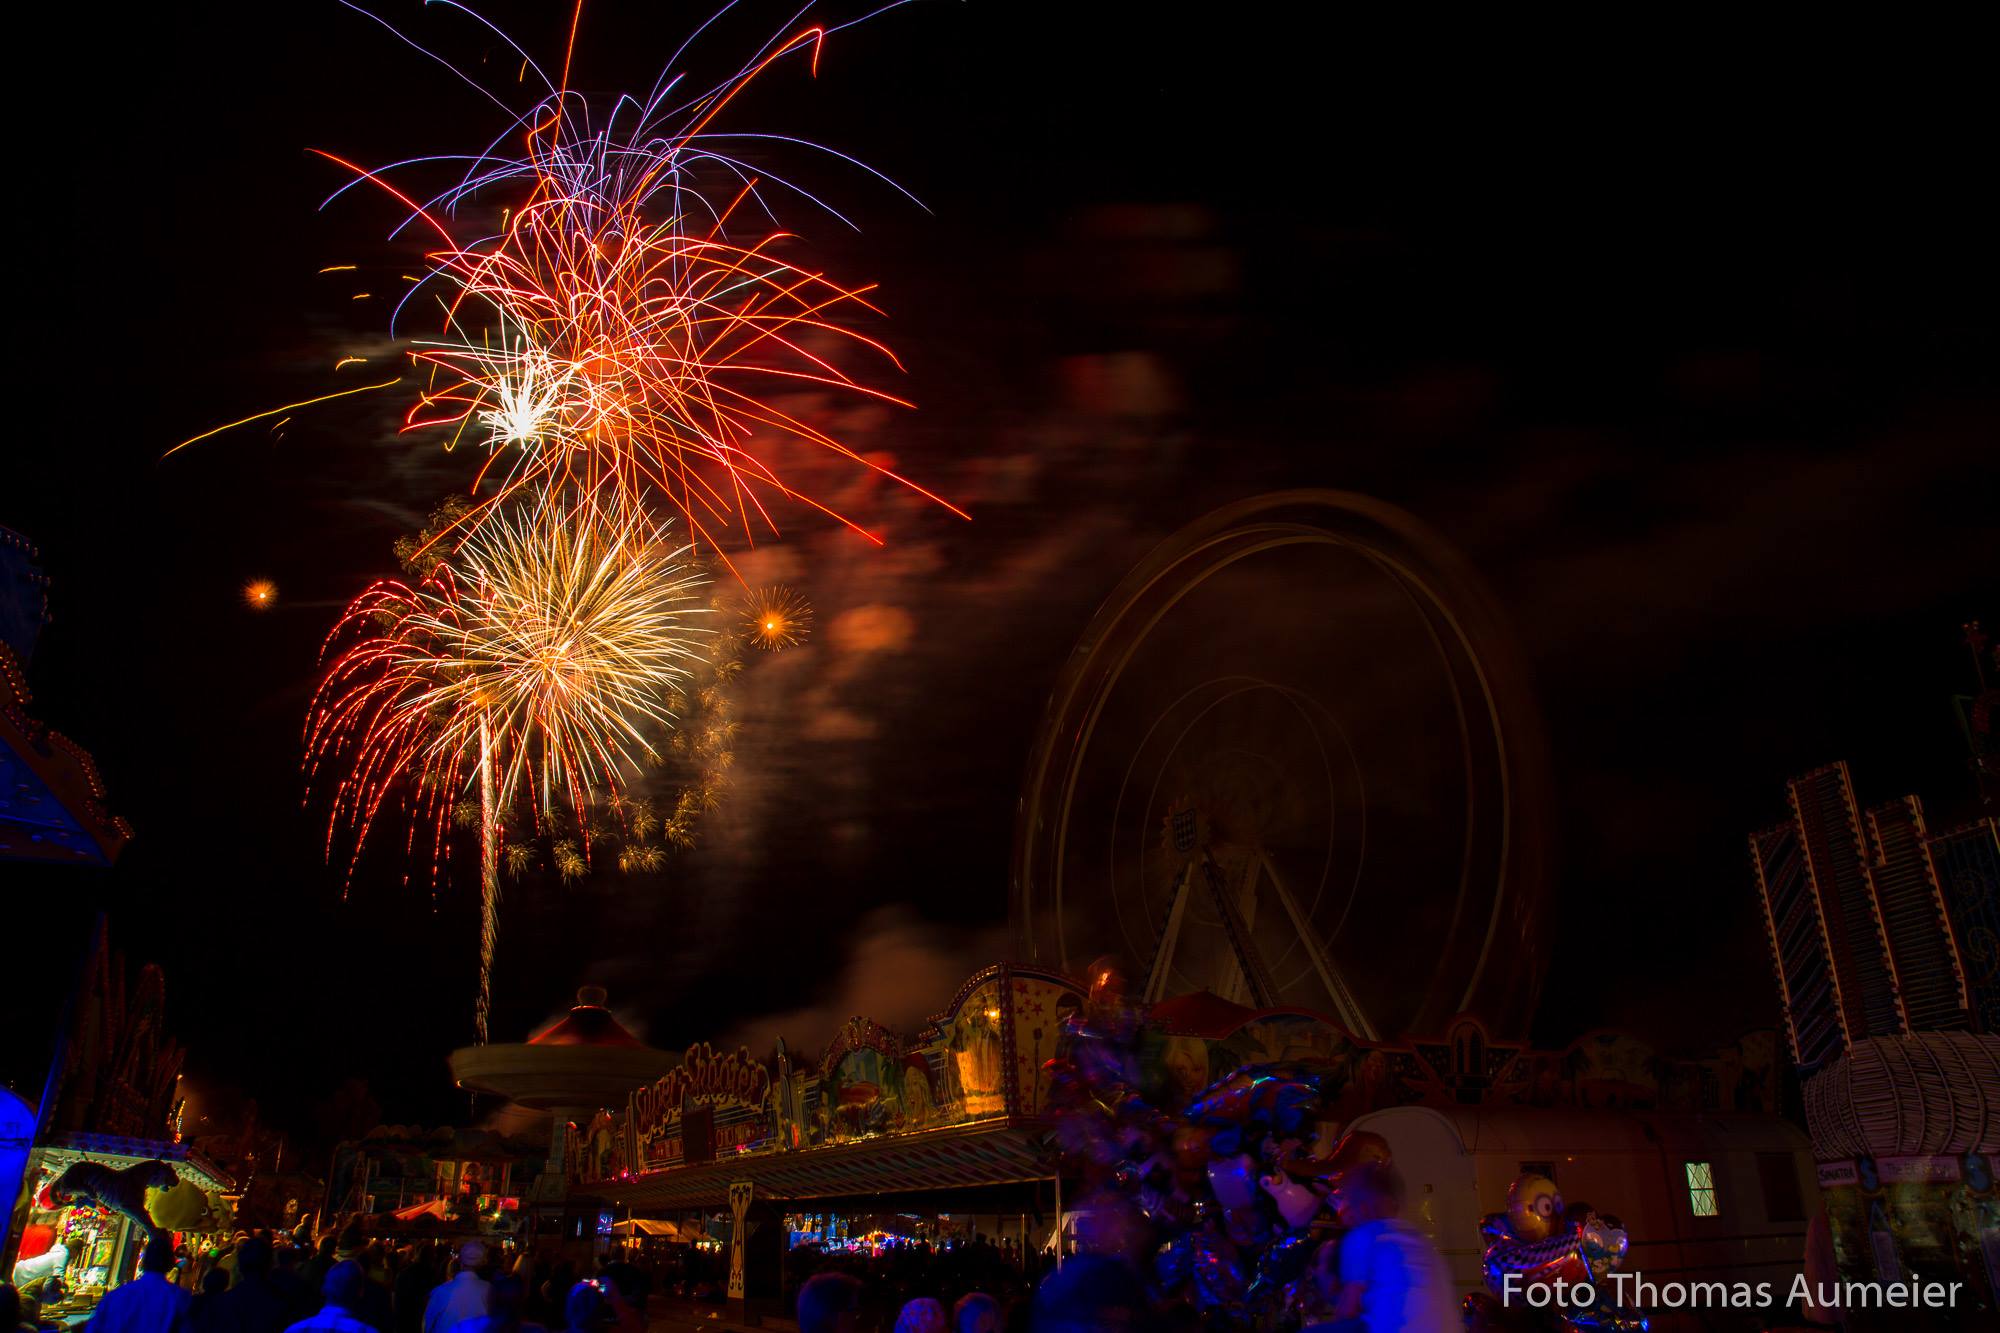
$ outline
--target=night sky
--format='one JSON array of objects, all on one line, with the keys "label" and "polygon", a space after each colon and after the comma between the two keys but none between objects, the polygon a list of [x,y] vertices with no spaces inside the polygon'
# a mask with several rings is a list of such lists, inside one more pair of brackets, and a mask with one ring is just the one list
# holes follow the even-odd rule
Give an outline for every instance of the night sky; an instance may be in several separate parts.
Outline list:
[{"label": "night sky", "polygon": [[[1961,620],[2000,620],[2000,485],[1990,124],[1964,42],[1943,31],[1503,31],[1303,25],[1285,7],[976,2],[912,4],[832,40],[815,79],[781,71],[731,111],[735,128],[799,134],[861,157],[920,197],[922,209],[862,173],[786,159],[862,228],[787,204],[804,253],[841,276],[875,276],[915,413],[828,404],[844,432],[972,511],[972,523],[828,469],[823,485],[887,535],[881,551],[795,515],[752,573],[792,580],[814,599],[820,633],[746,677],[733,793],[698,849],[666,874],[511,887],[503,912],[495,1035],[524,1034],[590,981],[661,1045],[728,1035],[814,1046],[850,1011],[910,1023],[1004,952],[1013,803],[1049,685],[1099,600],[1158,540],[1221,503],[1281,486],[1335,486],[1390,498],[1448,535],[1486,576],[1524,647],[1546,722],[1556,788],[1553,959],[1535,1034],[1555,1043],[1607,1023],[1692,1051],[1777,1019],[1743,838],[1782,814],[1785,776],[1845,756],[1866,802],[1919,791],[1938,827],[1973,811],[1950,695],[1971,683]],[[390,358],[383,302],[351,298],[416,261],[391,209],[358,191],[317,212],[343,178],[308,146],[369,163],[479,147],[503,128],[492,106],[380,27],[332,3],[59,10],[17,95],[14,425],[0,518],[39,543],[53,608],[31,671],[41,716],[91,749],[137,838],[111,873],[7,867],[4,1078],[32,1096],[73,961],[100,907],[128,955],[167,967],[169,1022],[205,1084],[236,1086],[302,1133],[341,1081],[364,1077],[389,1120],[436,1122],[463,1113],[442,1056],[470,1038],[477,906],[470,861],[434,894],[372,855],[348,893],[320,857],[321,808],[303,808],[298,745],[319,642],[344,600],[395,566],[389,545],[470,474],[428,437],[393,435],[393,403],[338,405],[159,457],[187,435],[328,388],[340,354]],[[647,83],[706,7],[590,0],[574,82],[597,91]],[[382,1],[399,28],[508,89],[512,61],[448,10]],[[747,0],[694,49],[698,69],[719,78],[791,14]],[[488,10],[525,47],[559,60],[566,4]],[[275,580],[279,607],[257,616],[239,598],[248,579]]]}]

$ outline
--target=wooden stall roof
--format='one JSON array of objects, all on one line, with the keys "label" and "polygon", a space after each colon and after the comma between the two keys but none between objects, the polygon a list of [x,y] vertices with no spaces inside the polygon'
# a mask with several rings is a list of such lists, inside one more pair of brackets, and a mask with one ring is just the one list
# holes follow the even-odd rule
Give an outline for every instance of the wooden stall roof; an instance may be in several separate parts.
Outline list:
[{"label": "wooden stall roof", "polygon": [[758,1197],[773,1199],[837,1198],[994,1185],[1047,1179],[1056,1173],[1057,1156],[1043,1126],[999,1121],[871,1139],[798,1151],[736,1157],[583,1186],[589,1192],[634,1208],[720,1207],[726,1204],[728,1185],[734,1181],[753,1181]]}]

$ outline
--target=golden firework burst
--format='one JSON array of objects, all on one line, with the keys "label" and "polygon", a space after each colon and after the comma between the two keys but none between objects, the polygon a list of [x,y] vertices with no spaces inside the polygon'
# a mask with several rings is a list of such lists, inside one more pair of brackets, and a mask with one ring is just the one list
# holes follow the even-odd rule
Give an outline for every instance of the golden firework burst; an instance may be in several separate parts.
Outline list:
[{"label": "golden firework burst", "polygon": [[774,586],[754,592],[747,601],[743,617],[743,626],[747,640],[756,647],[773,652],[799,644],[809,635],[812,621],[812,608],[803,596],[783,586]]}]

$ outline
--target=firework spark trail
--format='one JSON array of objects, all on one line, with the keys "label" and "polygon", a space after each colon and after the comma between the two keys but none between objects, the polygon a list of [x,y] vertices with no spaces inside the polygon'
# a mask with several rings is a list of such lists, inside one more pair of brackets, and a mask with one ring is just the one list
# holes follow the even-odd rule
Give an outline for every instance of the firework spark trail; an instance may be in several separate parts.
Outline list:
[{"label": "firework spark trail", "polygon": [[[415,158],[372,169],[330,152],[313,150],[353,176],[332,198],[359,184],[377,188],[407,211],[391,236],[420,223],[440,240],[397,304],[392,326],[434,301],[438,322],[408,345],[418,393],[404,415],[404,431],[443,431],[448,449],[470,440],[487,454],[469,484],[477,503],[462,520],[469,531],[517,497],[573,486],[610,491],[681,514],[698,546],[719,554],[777,533],[780,502],[827,516],[878,545],[882,537],[795,486],[787,441],[873,471],[963,516],[965,512],[773,400],[790,390],[828,390],[902,407],[907,400],[867,382],[845,363],[856,357],[901,372],[891,349],[846,324],[848,315],[879,316],[870,284],[845,284],[785,257],[791,241],[765,196],[777,187],[848,221],[799,183],[731,154],[730,141],[749,140],[815,150],[888,181],[848,155],[785,135],[714,130],[715,121],[752,82],[786,60],[808,56],[815,76],[827,36],[873,15],[830,27],[807,27],[767,42],[741,70],[704,91],[687,91],[671,63],[644,99],[622,94],[594,121],[590,99],[569,88],[579,4],[558,83],[492,24],[459,3],[446,4],[507,43],[548,90],[478,154]],[[424,200],[389,179],[405,170],[452,161],[468,163],[458,183]],[[461,241],[458,219],[474,209],[498,209],[500,231]],[[505,107],[490,90],[360,6],[341,0]],[[186,441],[180,447],[289,408],[249,416]]]},{"label": "firework spark trail", "polygon": [[[857,368],[902,368],[888,347],[847,325],[851,317],[879,316],[870,285],[843,282],[801,263],[767,196],[782,190],[848,221],[798,182],[732,155],[732,140],[810,149],[883,178],[848,155],[784,135],[721,131],[717,119],[766,70],[807,57],[815,77],[827,38],[852,23],[779,31],[736,73],[704,90],[676,71],[685,43],[644,98],[621,94],[605,109],[571,87],[582,1],[578,0],[557,80],[492,24],[455,0],[439,0],[506,44],[546,90],[523,111],[359,5],[339,0],[455,74],[505,114],[507,125],[481,152],[366,166],[315,148],[352,177],[327,202],[360,185],[383,193],[405,211],[390,239],[415,228],[431,247],[393,306],[389,333],[407,337],[408,373],[243,417],[168,450],[301,408],[412,383],[402,426],[483,452],[464,501],[402,549],[414,582],[381,581],[352,602],[333,632],[305,731],[307,784],[331,787],[325,850],[331,860],[346,836],[348,877],[384,813],[405,816],[404,857],[442,868],[459,806],[477,810],[482,875],[479,1040],[486,1040],[502,861],[525,860],[526,847],[506,847],[507,819],[523,810],[548,829],[563,807],[583,832],[583,848],[558,840],[553,852],[566,878],[588,864],[588,808],[649,809],[618,794],[656,733],[703,774],[659,826],[673,846],[689,845],[695,816],[713,806],[729,755],[727,709],[701,704],[698,738],[679,733],[674,703],[703,651],[690,557],[696,549],[728,566],[731,547],[778,533],[778,510],[791,505],[831,518],[879,545],[881,537],[795,486],[799,459],[822,453],[893,480],[962,516],[964,511],[853,448],[784,398],[829,392],[906,407]],[[768,650],[800,641],[811,619],[803,599],[772,589],[747,634]],[[457,182],[439,193],[405,190],[406,172],[452,162]],[[655,512],[683,518],[687,544],[670,551]],[[659,863],[640,835],[620,856],[639,869]],[[739,663],[712,662],[704,701]],[[335,373],[367,358],[341,356]]]},{"label": "firework spark trail", "polygon": [[630,508],[607,507],[593,497],[568,503],[546,497],[534,506],[492,517],[422,583],[379,582],[352,603],[327,642],[334,654],[308,714],[306,772],[309,785],[326,769],[337,771],[325,844],[331,857],[343,827],[351,832],[350,875],[385,805],[400,798],[409,821],[407,854],[427,829],[433,868],[448,855],[450,817],[458,799],[477,789],[483,889],[479,1034],[484,1042],[497,914],[500,844],[505,817],[520,803],[545,820],[559,805],[581,811],[602,793],[614,797],[652,748],[641,726],[673,727],[669,698],[707,653],[700,575],[689,564],[690,547],[669,544],[666,529]]}]

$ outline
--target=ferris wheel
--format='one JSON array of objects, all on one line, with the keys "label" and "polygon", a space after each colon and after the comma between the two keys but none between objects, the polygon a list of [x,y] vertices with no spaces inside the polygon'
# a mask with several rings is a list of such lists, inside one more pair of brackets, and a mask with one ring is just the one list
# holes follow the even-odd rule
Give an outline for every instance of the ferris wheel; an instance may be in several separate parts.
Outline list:
[{"label": "ferris wheel", "polygon": [[1203,989],[1254,1008],[1301,1007],[1329,1013],[1356,1036],[1378,1040],[1439,1031],[1453,1014],[1472,1011],[1499,1033],[1525,1030],[1544,962],[1536,920],[1545,888],[1546,762],[1538,718],[1516,648],[1477,577],[1444,539],[1403,510],[1373,498],[1330,490],[1260,495],[1213,512],[1170,537],[1122,581],[1093,618],[1059,677],[1030,758],[1017,818],[1011,892],[1016,943],[1028,960],[1075,974],[1101,955],[1115,955],[1149,1001]]}]

